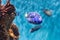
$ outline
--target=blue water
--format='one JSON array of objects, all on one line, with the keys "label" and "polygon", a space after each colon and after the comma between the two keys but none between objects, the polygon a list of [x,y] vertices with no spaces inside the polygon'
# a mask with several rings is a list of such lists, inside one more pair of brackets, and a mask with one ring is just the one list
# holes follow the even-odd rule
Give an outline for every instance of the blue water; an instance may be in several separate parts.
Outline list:
[{"label": "blue water", "polygon": [[[20,34],[19,40],[60,40],[60,0],[11,0],[11,4],[13,4],[14,5],[16,9],[16,13],[17,15],[14,20],[13,22],[16,24],[19,30]],[[26,12],[37,12],[42,16],[43,22],[38,26],[42,26],[42,28],[37,31],[36,31],[32,33],[30,33],[30,29],[36,26],[37,25],[31,24],[26,20],[25,16],[24,16]],[[42,10],[42,9],[46,9],[44,8],[51,10],[52,10],[52,15],[50,17],[46,15],[45,14]],[[5,3],[5,2],[4,1],[4,3]]]}]

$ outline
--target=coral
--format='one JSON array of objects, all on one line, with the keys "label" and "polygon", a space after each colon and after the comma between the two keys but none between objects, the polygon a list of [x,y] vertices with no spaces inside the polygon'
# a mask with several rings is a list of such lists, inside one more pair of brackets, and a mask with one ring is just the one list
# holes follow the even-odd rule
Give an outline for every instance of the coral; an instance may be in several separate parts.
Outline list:
[{"label": "coral", "polygon": [[[14,20],[15,16],[15,8],[11,3],[10,5],[10,0],[7,0],[7,2],[5,6],[3,5],[1,5],[1,0],[0,1],[0,40],[18,40],[19,36],[19,34],[17,26],[13,24],[12,26],[12,21]],[[13,37],[12,38],[12,36],[13,36]]]},{"label": "coral", "polygon": [[0,40],[9,40],[9,37],[7,36],[9,36],[7,31],[5,27],[6,26],[4,26],[0,24]]}]

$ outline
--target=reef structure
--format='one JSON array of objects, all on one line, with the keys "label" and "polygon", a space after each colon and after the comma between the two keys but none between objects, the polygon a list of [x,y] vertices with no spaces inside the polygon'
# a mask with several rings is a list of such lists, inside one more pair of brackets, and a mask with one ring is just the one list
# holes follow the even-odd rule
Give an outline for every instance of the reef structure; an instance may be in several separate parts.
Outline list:
[{"label": "reef structure", "polygon": [[15,12],[15,8],[10,2],[10,0],[7,0],[7,1],[6,5],[1,5],[1,0],[0,1],[0,40],[18,40],[19,36],[19,32],[17,27],[14,23],[13,25],[12,23],[15,17],[16,13]]}]

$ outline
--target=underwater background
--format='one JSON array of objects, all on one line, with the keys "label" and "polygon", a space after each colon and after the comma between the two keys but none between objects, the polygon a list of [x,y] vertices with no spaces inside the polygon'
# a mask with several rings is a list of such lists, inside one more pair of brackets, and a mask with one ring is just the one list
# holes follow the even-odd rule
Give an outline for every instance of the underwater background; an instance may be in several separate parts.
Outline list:
[{"label": "underwater background", "polygon": [[[11,4],[13,4],[15,6],[16,10],[16,14],[17,14],[13,22],[14,23],[16,24],[19,30],[20,35],[19,40],[60,40],[60,0],[11,0]],[[42,26],[41,27],[39,30],[32,33],[30,33],[30,29],[36,26],[36,25],[30,23],[26,20],[25,15],[26,12],[37,12],[41,15],[43,20],[42,19],[43,22],[38,26]],[[43,11],[42,9],[48,9],[52,11],[52,15],[51,16],[47,16]],[[5,4],[6,2],[6,0],[3,0],[2,4]]]}]

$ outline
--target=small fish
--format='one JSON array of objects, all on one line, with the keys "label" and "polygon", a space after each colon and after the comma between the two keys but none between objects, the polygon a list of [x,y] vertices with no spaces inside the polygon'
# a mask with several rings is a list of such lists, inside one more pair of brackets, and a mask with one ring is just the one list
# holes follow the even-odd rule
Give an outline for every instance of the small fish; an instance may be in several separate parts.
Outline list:
[{"label": "small fish", "polygon": [[28,12],[30,13],[26,13],[25,16],[28,22],[32,24],[41,24],[42,22],[42,18],[40,14],[36,12]]},{"label": "small fish", "polygon": [[52,14],[51,10],[45,9],[43,10],[46,15],[51,16]]},{"label": "small fish", "polygon": [[42,27],[40,26],[36,26],[30,30],[31,33],[36,31],[40,29]]}]

